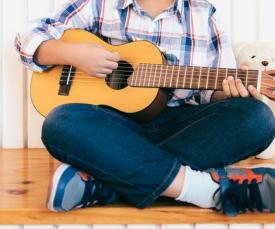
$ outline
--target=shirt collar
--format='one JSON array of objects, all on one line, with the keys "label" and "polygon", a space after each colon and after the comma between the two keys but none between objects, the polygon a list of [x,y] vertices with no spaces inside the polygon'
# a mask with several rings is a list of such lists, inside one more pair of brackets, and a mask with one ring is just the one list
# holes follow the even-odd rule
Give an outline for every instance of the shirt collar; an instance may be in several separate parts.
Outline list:
[{"label": "shirt collar", "polygon": [[[182,23],[184,14],[183,15],[184,3],[185,0],[175,0],[174,6],[171,8],[173,8],[173,12],[177,14],[178,18],[180,23]],[[125,9],[131,5],[134,4],[135,6],[135,0],[118,0],[117,4],[116,9],[120,10]]]},{"label": "shirt collar", "polygon": [[135,2],[133,1],[135,0],[118,0],[116,9],[120,10],[124,9],[128,7]]}]

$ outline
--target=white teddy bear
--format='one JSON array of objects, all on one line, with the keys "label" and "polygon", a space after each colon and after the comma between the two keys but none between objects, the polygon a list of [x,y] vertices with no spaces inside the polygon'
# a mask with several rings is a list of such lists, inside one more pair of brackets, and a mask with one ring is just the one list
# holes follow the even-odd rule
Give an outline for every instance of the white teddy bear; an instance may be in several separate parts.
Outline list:
[{"label": "white teddy bear", "polygon": [[[271,70],[275,70],[275,45],[269,43],[259,42],[255,42],[253,43],[239,43],[234,46],[234,50],[236,59],[237,60],[238,68],[248,67],[248,69],[267,71]],[[257,158],[264,159],[269,159],[274,157],[275,153],[275,138],[271,145],[262,153],[257,156]],[[264,97],[264,102],[269,105],[275,115],[275,102],[270,100],[266,97]]]}]

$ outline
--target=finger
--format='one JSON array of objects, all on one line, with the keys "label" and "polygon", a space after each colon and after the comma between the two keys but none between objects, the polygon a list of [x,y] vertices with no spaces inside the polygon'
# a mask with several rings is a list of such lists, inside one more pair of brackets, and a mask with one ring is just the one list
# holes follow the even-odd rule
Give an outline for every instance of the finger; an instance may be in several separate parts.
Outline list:
[{"label": "finger", "polygon": [[106,78],[106,74],[97,73],[95,76],[99,78]]},{"label": "finger", "polygon": [[110,61],[106,61],[105,66],[107,68],[114,70],[118,68],[118,63],[116,62]]},{"label": "finger", "polygon": [[236,82],[236,86],[239,93],[241,97],[249,97],[250,95],[246,88],[245,87],[240,79],[237,79]]},{"label": "finger", "polygon": [[231,94],[228,82],[225,78],[225,81],[224,79],[222,85],[224,93],[227,98],[230,98],[231,96]]},{"label": "finger", "polygon": [[108,52],[106,55],[106,59],[110,61],[118,62],[120,60],[120,56],[118,52]]},{"label": "finger", "polygon": [[262,101],[263,99],[262,95],[260,94],[254,86],[250,85],[249,84],[248,90],[253,97],[257,99]]},{"label": "finger", "polygon": [[104,75],[109,74],[110,74],[114,71],[113,70],[108,68],[104,68],[102,69],[101,69],[99,73],[102,74],[106,74]]},{"label": "finger", "polygon": [[240,95],[236,86],[236,84],[235,79],[231,76],[228,77],[228,82],[232,97],[239,97]]},{"label": "finger", "polygon": [[241,65],[241,70],[246,71],[250,70],[248,69],[250,68],[246,65],[245,64]]}]

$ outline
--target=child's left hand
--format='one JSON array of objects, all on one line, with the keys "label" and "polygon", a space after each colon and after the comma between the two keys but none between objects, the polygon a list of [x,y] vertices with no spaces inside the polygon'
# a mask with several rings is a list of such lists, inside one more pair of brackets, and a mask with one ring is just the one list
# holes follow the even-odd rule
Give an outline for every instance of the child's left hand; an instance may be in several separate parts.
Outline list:
[{"label": "child's left hand", "polygon": [[254,86],[250,85],[248,87],[248,91],[245,87],[240,79],[236,79],[235,81],[234,77],[230,76],[228,78],[224,80],[222,85],[224,94],[227,98],[236,97],[247,97],[252,96],[257,99],[260,100],[264,99],[263,98],[262,96],[257,90]]}]

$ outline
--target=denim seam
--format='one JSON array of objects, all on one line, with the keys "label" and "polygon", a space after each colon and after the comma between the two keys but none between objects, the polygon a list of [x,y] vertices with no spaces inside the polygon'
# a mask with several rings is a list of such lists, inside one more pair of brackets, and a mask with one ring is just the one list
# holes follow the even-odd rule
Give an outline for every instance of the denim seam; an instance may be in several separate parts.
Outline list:
[{"label": "denim seam", "polygon": [[180,168],[181,163],[177,160],[179,159],[175,159],[175,160],[171,169],[167,176],[165,178],[163,182],[156,188],[154,192],[150,194],[146,197],[145,198],[142,202],[138,204],[138,206],[142,206],[145,203],[150,199],[153,197],[154,199],[159,197],[160,196],[156,194],[163,188],[163,187],[171,177],[172,174],[175,173],[175,168],[176,170],[177,166],[179,167],[177,171],[178,172]]},{"label": "denim seam", "polygon": [[171,136],[167,138],[163,141],[157,144],[157,146],[160,146],[164,144],[168,141],[169,141],[174,138],[178,136],[180,134],[185,131],[193,125],[205,119],[206,118],[207,118],[212,115],[216,114],[217,113],[212,113],[190,124],[183,129],[180,130],[175,133]]},{"label": "denim seam", "polygon": [[[81,161],[83,163],[87,165],[85,166],[92,167],[94,169],[95,169],[115,179],[116,180],[120,181],[124,183],[132,186],[142,191],[146,191],[144,190],[140,187],[133,184],[129,183],[126,181],[118,178],[112,174],[102,170],[92,165],[85,163],[87,162]],[[53,147],[57,149],[62,152],[64,153],[62,154],[67,154],[65,153],[66,152],[57,147],[52,145],[48,144],[48,146]],[[72,155],[68,154],[67,155],[70,157],[76,160],[78,160],[80,159]],[[45,142],[48,142],[44,140],[42,140]],[[79,170],[81,170],[80,168]]]}]

